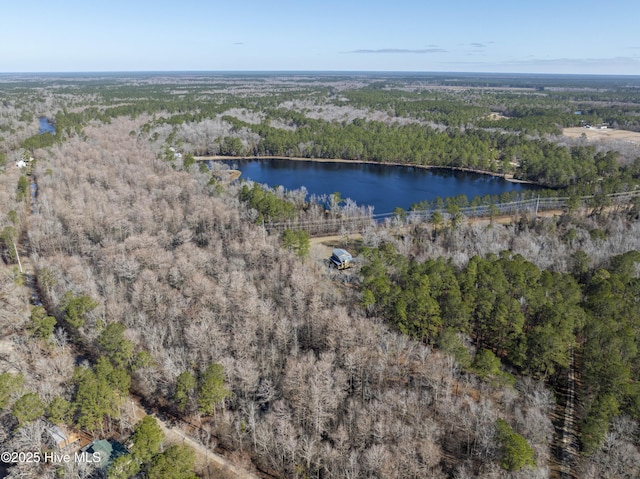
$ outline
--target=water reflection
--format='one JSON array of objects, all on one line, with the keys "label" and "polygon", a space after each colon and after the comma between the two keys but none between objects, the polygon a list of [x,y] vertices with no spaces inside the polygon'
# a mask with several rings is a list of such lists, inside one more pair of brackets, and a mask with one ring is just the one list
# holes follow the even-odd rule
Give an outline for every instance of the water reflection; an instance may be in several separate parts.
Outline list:
[{"label": "water reflection", "polygon": [[235,165],[242,173],[243,178],[270,185],[279,185],[291,190],[304,186],[311,195],[324,195],[340,192],[342,198],[350,198],[360,205],[373,205],[376,213],[385,213],[393,211],[397,207],[408,209],[414,204],[427,200],[431,201],[438,197],[451,197],[464,194],[471,200],[474,196],[495,195],[510,191],[522,191],[536,187],[532,185],[513,183],[498,177],[443,169],[428,169],[391,165],[338,162],[322,162],[269,159],[253,159],[249,160],[233,160],[229,165]]}]

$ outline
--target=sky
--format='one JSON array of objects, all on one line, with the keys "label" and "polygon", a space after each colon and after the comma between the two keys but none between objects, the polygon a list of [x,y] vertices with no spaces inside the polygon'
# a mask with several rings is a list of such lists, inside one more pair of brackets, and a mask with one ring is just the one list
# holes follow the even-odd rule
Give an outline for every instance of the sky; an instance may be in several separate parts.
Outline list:
[{"label": "sky", "polygon": [[419,72],[487,72],[640,75],[640,0],[579,1],[571,0],[445,0],[438,2],[427,0],[179,0],[19,0],[0,0],[0,72],[205,71],[396,71]]}]

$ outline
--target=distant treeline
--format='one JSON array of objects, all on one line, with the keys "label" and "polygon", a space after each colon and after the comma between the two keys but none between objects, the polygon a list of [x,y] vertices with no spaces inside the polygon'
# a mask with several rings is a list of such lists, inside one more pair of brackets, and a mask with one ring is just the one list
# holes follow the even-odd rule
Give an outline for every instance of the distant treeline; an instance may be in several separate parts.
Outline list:
[{"label": "distant treeline", "polygon": [[[592,185],[584,194],[593,193],[595,185],[620,175],[614,153],[597,153],[592,146],[562,146],[542,135],[558,135],[563,127],[602,122],[630,129],[640,129],[640,97],[634,88],[586,89],[583,79],[575,79],[579,88],[572,88],[570,79],[554,79],[560,83],[555,87],[552,79],[532,79],[532,85],[521,84],[525,79],[512,78],[522,89],[499,89],[506,80],[486,79],[486,88],[476,88],[485,80],[472,77],[458,79],[452,83],[471,87],[460,90],[420,88],[419,78],[411,78],[403,83],[400,78],[384,77],[362,87],[340,90],[325,84],[309,82],[274,89],[266,96],[261,80],[255,79],[255,91],[234,92],[235,84],[228,79],[213,84],[201,79],[180,85],[172,84],[123,85],[108,79],[88,83],[72,92],[100,96],[103,106],[95,107],[95,101],[87,100],[85,108],[63,109],[55,115],[56,134],[39,134],[26,139],[21,146],[29,150],[51,146],[71,134],[79,134],[92,120],[107,123],[118,117],[153,116],[140,130],[157,140],[157,128],[167,125],[174,127],[169,139],[178,142],[177,127],[216,118],[230,125],[231,135],[213,139],[204,153],[221,150],[236,155],[287,156],[352,159],[425,165],[471,168],[506,174],[553,188]],[[352,112],[349,120],[321,119],[323,108]],[[259,121],[246,122],[229,113],[235,110],[251,112],[259,116]],[[249,132],[260,139],[240,141],[241,132]],[[446,84],[445,78],[428,78],[437,85]],[[615,79],[605,85],[619,86]],[[500,114],[490,119],[491,112]]]}]

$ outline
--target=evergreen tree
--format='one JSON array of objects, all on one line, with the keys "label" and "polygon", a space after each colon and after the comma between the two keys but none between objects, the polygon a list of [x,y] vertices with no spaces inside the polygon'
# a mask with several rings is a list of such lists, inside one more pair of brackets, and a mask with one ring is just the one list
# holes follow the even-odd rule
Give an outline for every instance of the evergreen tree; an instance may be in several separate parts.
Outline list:
[{"label": "evergreen tree", "polygon": [[74,407],[76,411],[76,421],[79,427],[94,430],[101,426],[103,419],[108,416],[113,417],[118,417],[122,398],[129,393],[130,377],[127,371],[113,366],[108,359],[101,357],[96,364],[94,369],[81,367],[77,368],[74,374],[74,380],[77,385],[76,396],[74,402]]},{"label": "evergreen tree", "polygon": [[525,467],[535,467],[534,451],[528,443],[525,438],[513,431],[507,422],[502,419],[498,419],[496,423],[497,436],[499,441],[502,455],[501,466],[508,471],[518,471]]},{"label": "evergreen tree", "polygon": [[131,447],[131,452],[137,460],[142,463],[146,463],[150,461],[152,457],[158,453],[164,439],[164,434],[157,421],[153,416],[145,416],[142,420],[137,423],[134,429],[132,436],[133,445]]},{"label": "evergreen tree", "polygon": [[213,413],[216,405],[222,403],[225,399],[231,395],[230,391],[224,386],[224,373],[223,366],[217,363],[211,363],[204,371],[200,380],[200,384],[198,390],[198,403],[200,414],[209,415]]},{"label": "evergreen tree", "polygon": [[65,316],[65,320],[74,327],[79,328],[84,324],[86,314],[97,307],[99,305],[95,301],[88,296],[84,295],[79,296],[75,296],[71,291],[67,291],[64,296],[61,303]]},{"label": "evergreen tree", "polygon": [[16,202],[20,202],[24,201],[27,197],[29,188],[29,183],[28,179],[24,176],[20,176],[17,186],[16,191]]},{"label": "evergreen tree", "polygon": [[26,393],[16,401],[13,407],[13,414],[17,419],[20,426],[33,421],[38,418],[44,415],[45,411],[45,404],[39,396],[35,393]]},{"label": "evergreen tree", "polygon": [[164,452],[155,456],[148,468],[147,473],[149,479],[197,479],[193,470],[195,462],[195,454],[193,450],[183,445],[173,445]]},{"label": "evergreen tree", "polygon": [[114,322],[107,325],[100,334],[97,341],[114,365],[121,368],[125,368],[129,365],[133,356],[133,343],[124,338],[124,332],[126,328],[121,322]]},{"label": "evergreen tree", "polygon": [[71,418],[72,410],[72,406],[70,402],[63,398],[56,396],[52,400],[47,409],[46,414],[48,418],[52,423],[57,424],[65,424],[69,422]]},{"label": "evergreen tree", "polygon": [[130,454],[126,454],[116,458],[109,467],[107,474],[107,479],[128,479],[137,475],[141,467],[140,463]]},{"label": "evergreen tree", "polygon": [[190,372],[186,371],[180,374],[176,380],[174,399],[176,405],[180,411],[184,411],[188,405],[189,401],[196,389],[197,383],[195,377]]},{"label": "evergreen tree", "polygon": [[49,338],[53,333],[56,323],[55,317],[47,315],[45,309],[41,306],[35,306],[32,311],[30,316],[31,322],[28,326],[29,331],[37,337],[45,340]]}]

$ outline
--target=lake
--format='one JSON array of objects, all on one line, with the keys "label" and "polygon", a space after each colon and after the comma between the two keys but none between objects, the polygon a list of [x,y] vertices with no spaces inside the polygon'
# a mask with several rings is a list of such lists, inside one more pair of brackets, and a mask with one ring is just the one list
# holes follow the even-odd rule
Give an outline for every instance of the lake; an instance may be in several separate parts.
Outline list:
[{"label": "lake", "polygon": [[39,120],[39,133],[50,133],[55,134],[55,126],[45,117],[40,117]]},{"label": "lake", "polygon": [[240,170],[243,178],[271,186],[279,185],[289,190],[297,189],[304,186],[310,194],[320,195],[340,192],[342,198],[350,198],[360,205],[373,205],[375,214],[390,213],[398,206],[408,211],[413,204],[426,200],[431,201],[438,197],[451,197],[464,194],[471,200],[474,196],[499,195],[504,192],[526,190],[539,188],[534,185],[509,182],[500,177],[443,169],[427,169],[408,166],[338,162],[297,161],[278,159],[244,159],[240,160],[225,161],[227,164]]}]

